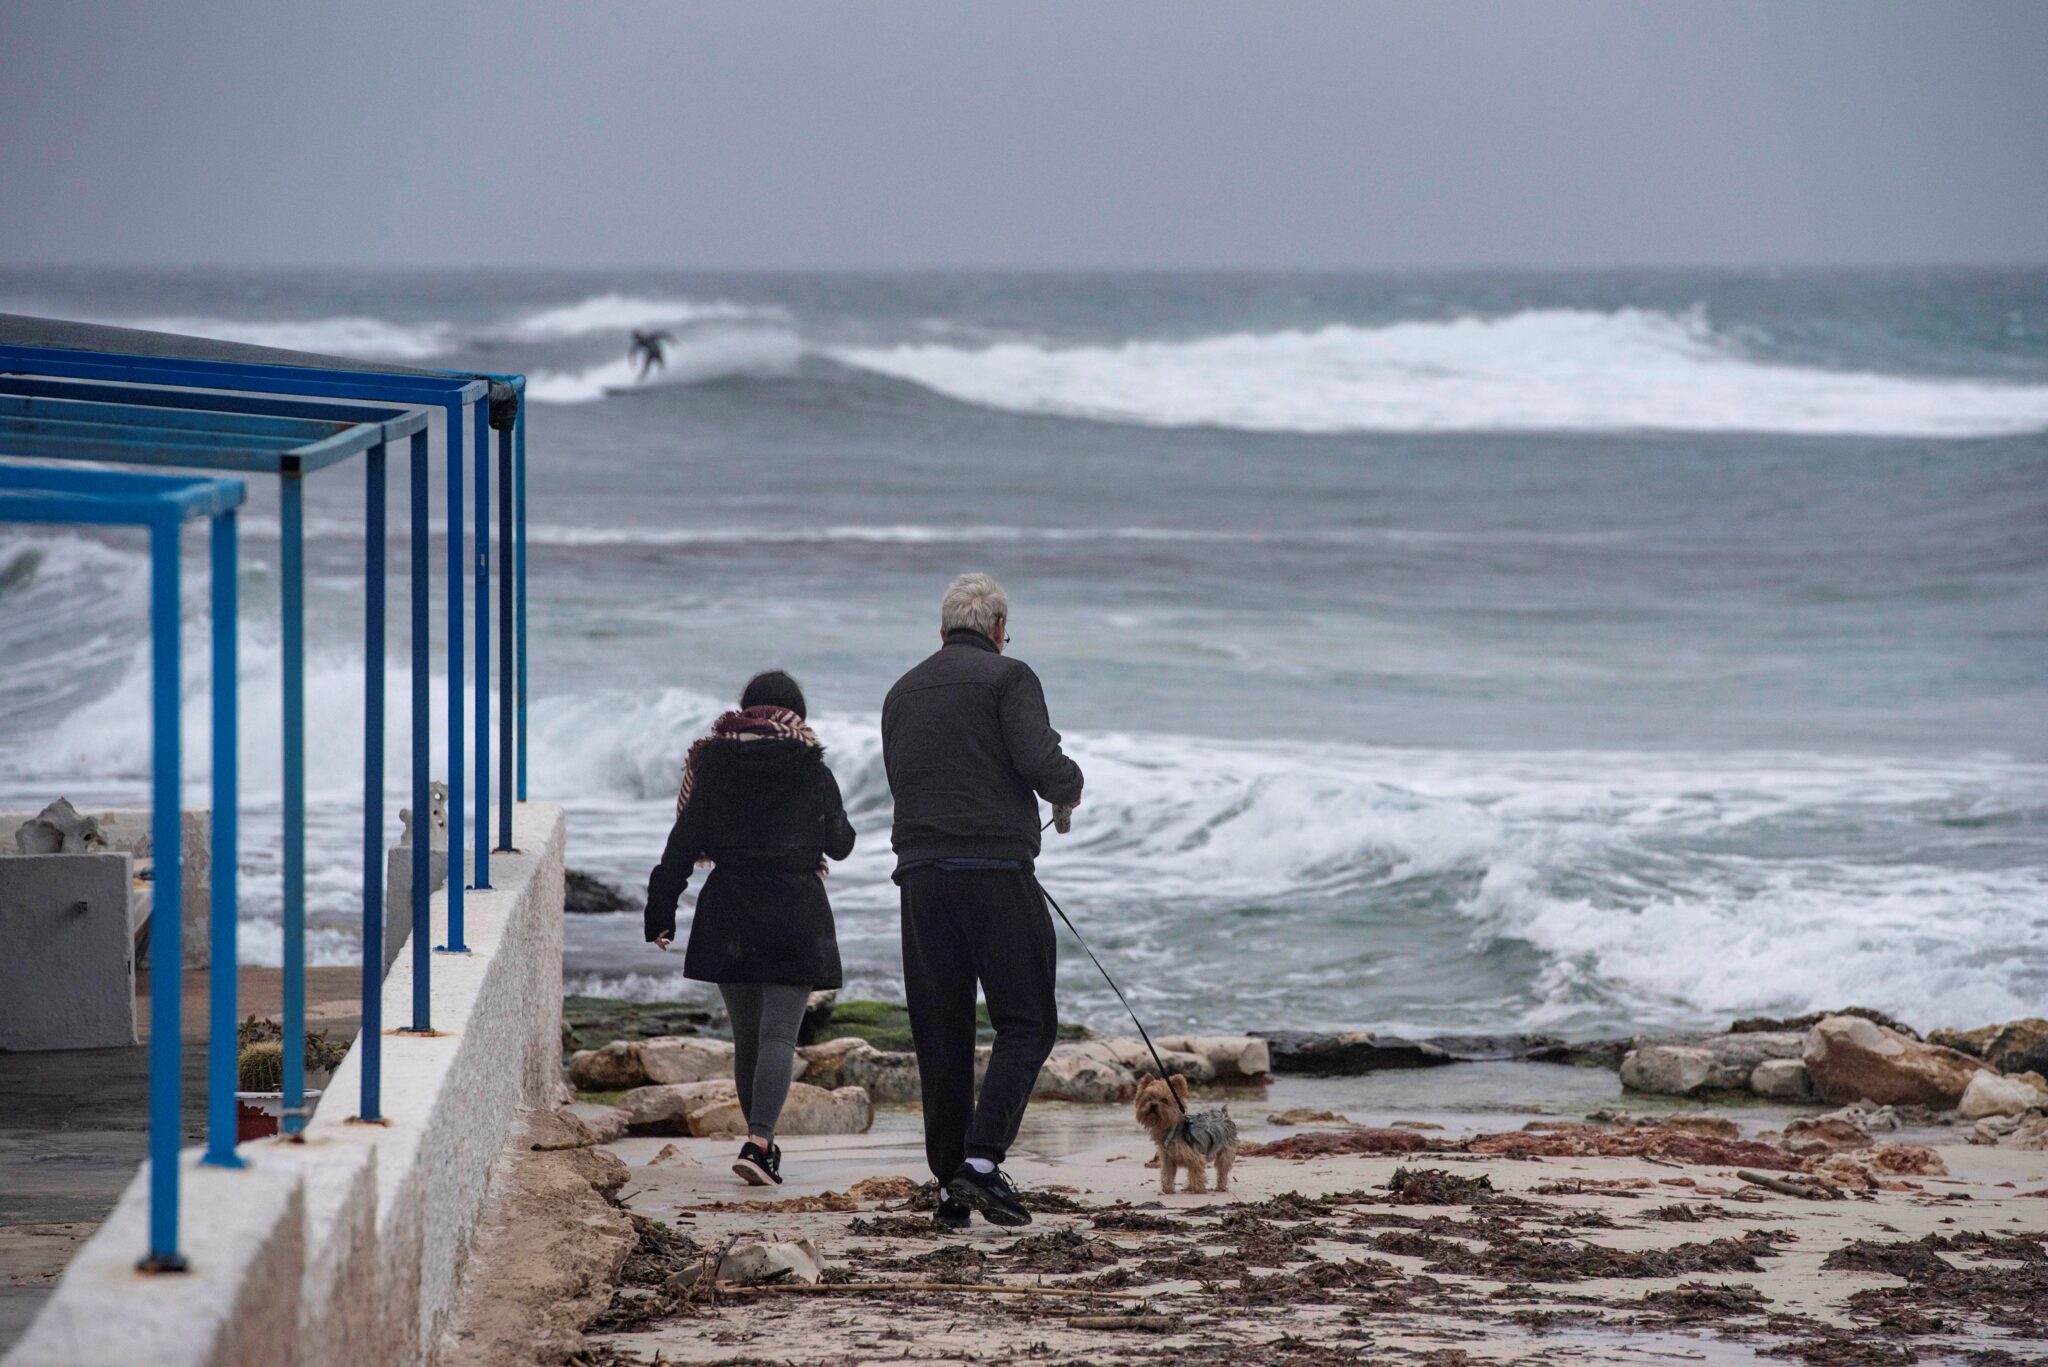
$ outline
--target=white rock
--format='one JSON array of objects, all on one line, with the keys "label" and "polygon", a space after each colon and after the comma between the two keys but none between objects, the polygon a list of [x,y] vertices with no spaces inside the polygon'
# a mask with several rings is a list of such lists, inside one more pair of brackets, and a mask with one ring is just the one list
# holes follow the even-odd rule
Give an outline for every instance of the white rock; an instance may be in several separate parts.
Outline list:
[{"label": "white rock", "polygon": [[1632,1049],[1623,1058],[1619,1072],[1620,1083],[1627,1090],[1658,1095],[1687,1096],[1707,1088],[1717,1074],[1717,1063],[1712,1053],[1702,1048],[1666,1045]]},{"label": "white rock", "polygon": [[[1128,1037],[1107,1037],[1099,1039],[1061,1043],[1055,1047],[1055,1055],[1065,1052],[1073,1052],[1111,1059],[1134,1075],[1148,1075],[1158,1072],[1158,1065],[1142,1040]],[[1170,1048],[1161,1043],[1158,1052],[1169,1072],[1186,1077],[1191,1084],[1206,1084],[1216,1080],[1217,1068],[1209,1058],[1201,1054]]]},{"label": "white rock", "polygon": [[644,1041],[640,1050],[642,1067],[647,1081],[652,1084],[682,1084],[732,1077],[735,1048],[731,1043],[716,1039],[693,1037],[657,1037]]},{"label": "white rock", "polygon": [[1860,1017],[1832,1016],[1820,1021],[1807,1033],[1803,1056],[1818,1096],[1837,1105],[1865,1099],[1879,1105],[1915,1104],[1941,1108],[1956,1106],[1974,1075],[1986,1069],[1985,1063],[1953,1050],[1914,1040]]},{"label": "white rock", "polygon": [[821,1273],[821,1261],[816,1246],[808,1236],[800,1236],[771,1240],[762,1235],[751,1239],[743,1238],[726,1253],[719,1264],[718,1275],[720,1279],[744,1285],[784,1282],[818,1283]]},{"label": "white rock", "polygon": [[620,1099],[619,1106],[625,1112],[629,1128],[635,1132],[674,1135],[691,1135],[688,1119],[691,1113],[720,1100],[731,1100],[736,1104],[736,1091],[732,1080],[725,1080],[681,1084],[667,1084],[644,1086],[627,1091]]},{"label": "white rock", "polygon": [[873,1102],[879,1105],[914,1104],[921,1099],[919,1071],[914,1053],[882,1051],[867,1042],[852,1038],[844,1038],[798,1049],[801,1080],[828,1090],[843,1086],[857,1086],[866,1091]]},{"label": "white rock", "polygon": [[2001,1142],[2004,1146],[2033,1151],[2048,1151],[2048,1116],[2030,1115],[2019,1120],[2013,1132]]},{"label": "white rock", "polygon": [[1113,1103],[1127,1101],[1135,1096],[1137,1083],[1134,1073],[1117,1060],[1110,1050],[1095,1047],[1098,1041],[1059,1045],[1041,1068],[1032,1093],[1034,1099],[1057,1100],[1086,1103]]},{"label": "white rock", "polygon": [[1246,1082],[1266,1080],[1271,1072],[1270,1046],[1264,1039],[1240,1036],[1172,1036],[1157,1040],[1161,1049],[1200,1056],[1208,1061],[1217,1080]]},{"label": "white rock", "polygon": [[2017,1117],[2003,1116],[1993,1116],[1977,1120],[1967,1140],[1972,1145],[1996,1145],[2006,1136],[2016,1131],[2020,1123]]},{"label": "white rock", "polygon": [[1970,1079],[1957,1108],[1963,1118],[1973,1120],[1994,1116],[2018,1117],[2033,1109],[2048,1107],[2048,1093],[2038,1088],[2028,1079],[2018,1076],[2003,1076],[1987,1071],[1977,1073]]},{"label": "white rock", "polygon": [[799,1047],[797,1053],[800,1080],[807,1080],[816,1085],[837,1085],[826,1079],[835,1079],[849,1057],[864,1050],[874,1050],[874,1046],[863,1040],[852,1037],[842,1037],[830,1041]]},{"label": "white rock", "polygon": [[1749,1089],[1759,1096],[1776,1099],[1800,1101],[1811,1099],[1814,1090],[1802,1059],[1772,1059],[1760,1063],[1750,1072]]},{"label": "white rock", "polygon": [[1773,1059],[1798,1059],[1804,1038],[1793,1032],[1744,1032],[1660,1040],[1640,1038],[1621,1063],[1621,1082],[1628,1090],[1665,1095],[1689,1095],[1713,1092],[1740,1092],[1749,1090],[1757,1066]]},{"label": "white rock", "polygon": [[628,1128],[628,1114],[622,1107],[592,1103],[571,1103],[560,1107],[579,1118],[594,1134],[598,1143],[609,1143],[623,1136]]},{"label": "white rock", "polygon": [[[793,1083],[776,1126],[778,1135],[793,1136],[855,1134],[866,1133],[873,1125],[873,1103],[860,1087],[846,1086],[829,1091],[803,1083]],[[697,1137],[745,1135],[748,1124],[729,1083],[724,1094],[708,1098],[688,1111],[684,1119],[689,1133]]]},{"label": "white rock", "polygon": [[616,1091],[646,1085],[648,1081],[642,1057],[643,1041],[621,1039],[613,1041],[594,1051],[579,1051],[572,1055],[568,1063],[569,1080],[579,1089],[593,1091]]}]

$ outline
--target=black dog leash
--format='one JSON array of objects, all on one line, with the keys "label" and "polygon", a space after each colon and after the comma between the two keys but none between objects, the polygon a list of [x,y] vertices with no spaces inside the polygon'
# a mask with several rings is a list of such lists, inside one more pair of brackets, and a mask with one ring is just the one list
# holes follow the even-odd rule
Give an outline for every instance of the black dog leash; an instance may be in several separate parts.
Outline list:
[{"label": "black dog leash", "polygon": [[1173,1091],[1170,1080],[1171,1076],[1160,1054],[1139,1017],[1121,989],[1060,905],[1036,878],[1034,872],[1033,881],[1041,895],[1063,922],[1111,988],[1131,1018],[1159,1070],[1159,1076],[1168,1083],[1168,1091],[1185,1121],[1188,1114],[1177,1093]]}]

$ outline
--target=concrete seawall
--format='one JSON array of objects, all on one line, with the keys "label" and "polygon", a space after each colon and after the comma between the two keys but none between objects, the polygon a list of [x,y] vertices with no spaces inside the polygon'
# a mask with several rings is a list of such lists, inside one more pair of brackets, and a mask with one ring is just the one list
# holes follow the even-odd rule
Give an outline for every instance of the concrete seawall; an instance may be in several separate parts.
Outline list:
[{"label": "concrete seawall", "polygon": [[[359,1124],[361,1038],[333,1078],[301,1142],[258,1141],[238,1150],[251,1166],[239,1172],[206,1168],[188,1151],[181,1178],[181,1246],[192,1267],[184,1274],[147,1275],[134,1268],[147,1243],[146,1175],[139,1173],[98,1233],[78,1251],[51,1300],[4,1362],[6,1367],[103,1367],[107,1364],[263,1364],[280,1367],[424,1362],[445,1321],[498,1154],[516,1117],[527,1107],[552,1103],[558,1089],[565,822],[560,806],[532,803],[515,810],[514,839],[521,853],[492,856],[492,890],[466,894],[467,955],[432,956],[433,1035],[398,1034],[411,1020],[411,943],[397,955],[383,988],[382,1125]],[[433,897],[433,941],[445,944],[446,890]]]}]

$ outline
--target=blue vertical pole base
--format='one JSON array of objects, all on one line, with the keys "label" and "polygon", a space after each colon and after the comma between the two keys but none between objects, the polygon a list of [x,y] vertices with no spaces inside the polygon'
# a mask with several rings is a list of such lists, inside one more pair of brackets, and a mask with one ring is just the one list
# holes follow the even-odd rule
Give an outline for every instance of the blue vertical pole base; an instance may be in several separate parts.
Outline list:
[{"label": "blue vertical pole base", "polygon": [[139,1271],[152,1274],[163,1273],[184,1273],[190,1270],[188,1262],[181,1254],[153,1254],[139,1261],[136,1266]]},{"label": "blue vertical pole base", "polygon": [[222,1169],[234,1170],[246,1168],[250,1165],[232,1150],[222,1155],[208,1151],[199,1161],[202,1165]]},{"label": "blue vertical pole base", "polygon": [[462,955],[469,955],[472,951],[466,946],[435,946],[433,952],[437,954]]}]

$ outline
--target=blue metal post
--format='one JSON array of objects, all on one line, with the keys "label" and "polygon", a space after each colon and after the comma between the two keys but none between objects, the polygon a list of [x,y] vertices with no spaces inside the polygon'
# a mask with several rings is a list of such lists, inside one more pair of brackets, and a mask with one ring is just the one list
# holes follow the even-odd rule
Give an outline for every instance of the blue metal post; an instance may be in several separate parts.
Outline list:
[{"label": "blue metal post", "polygon": [[430,1003],[430,864],[433,835],[430,778],[430,552],[428,435],[422,430],[411,437],[410,458],[411,501],[412,775],[411,925],[413,1008],[411,1031],[424,1032],[431,1030]]},{"label": "blue metal post", "polygon": [[515,637],[512,532],[513,502],[512,431],[502,429],[498,434],[498,504],[499,578],[498,593],[499,619],[499,758],[498,850],[513,850],[514,731],[508,714],[515,699],[514,664]]},{"label": "blue metal post", "polygon": [[236,514],[232,510],[211,521],[212,793],[210,900],[210,979],[208,1045],[208,1146],[204,1161],[210,1165],[233,1168],[244,1165],[236,1153],[238,1066],[237,1053],[238,715],[238,567]]},{"label": "blue metal post", "polygon": [[[463,436],[463,409],[452,405],[446,416],[446,438],[448,602],[447,652],[448,664],[448,825],[447,936],[445,945],[436,947],[445,952],[468,952],[463,933],[464,767],[466,759],[463,691],[465,686],[463,600],[465,557],[462,458]],[[424,941],[415,941],[415,954],[425,954]]]},{"label": "blue metal post", "polygon": [[282,1099],[281,1130],[286,1136],[297,1135],[304,1126],[305,959],[304,856],[304,764],[303,481],[297,471],[285,471],[280,481],[282,587],[281,604],[283,693],[283,848]]},{"label": "blue metal post", "polygon": [[361,1045],[363,1051],[358,1118],[366,1122],[380,1121],[383,951],[383,811],[387,472],[387,444],[381,441],[366,452],[366,541],[364,790]]},{"label": "blue metal post", "polygon": [[[475,740],[476,821],[473,887],[479,890],[490,889],[491,727],[490,675],[491,653],[490,604],[489,403],[480,401],[474,408],[475,517],[474,537],[476,617],[475,700],[476,715]],[[451,868],[451,879],[459,876],[459,871]]]},{"label": "blue metal post", "polygon": [[152,721],[152,815],[153,890],[150,944],[151,969],[149,1250],[142,1267],[155,1271],[183,1270],[185,1263],[178,1250],[180,1116],[182,1096],[181,983],[182,927],[179,520],[172,515],[159,518],[151,527]]},{"label": "blue metal post", "polygon": [[526,464],[525,444],[526,424],[526,404],[523,392],[514,430],[515,454],[515,505],[516,652],[517,800],[524,802],[528,796],[527,749]]}]

